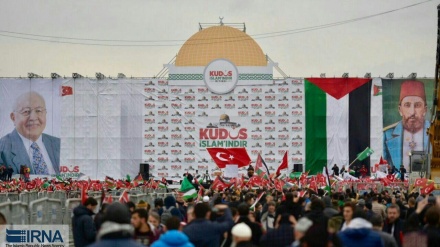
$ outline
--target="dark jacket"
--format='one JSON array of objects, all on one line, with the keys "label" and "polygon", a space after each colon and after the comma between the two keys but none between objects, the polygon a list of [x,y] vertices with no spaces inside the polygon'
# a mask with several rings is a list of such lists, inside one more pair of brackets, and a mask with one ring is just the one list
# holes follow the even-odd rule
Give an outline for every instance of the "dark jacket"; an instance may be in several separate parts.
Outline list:
[{"label": "dark jacket", "polygon": [[89,245],[95,241],[96,233],[96,229],[92,218],[93,212],[84,206],[80,205],[73,210],[72,227],[75,247],[83,247]]},{"label": "dark jacket", "polygon": [[284,247],[289,245],[295,240],[293,227],[289,224],[282,224],[276,229],[270,230],[264,235],[261,238],[259,246],[263,247],[267,246],[276,247]]},{"label": "dark jacket", "polygon": [[195,219],[188,224],[183,230],[183,231],[188,237],[191,243],[198,247],[216,247],[220,246],[220,239],[223,233],[231,229],[234,223],[232,217],[230,209],[229,208],[225,210],[224,215],[215,219],[218,220],[214,222],[203,218]]},{"label": "dark jacket", "polygon": [[236,247],[254,247],[257,245],[254,245],[251,241],[247,241],[245,242],[241,242],[236,245]]},{"label": "dark jacket", "polygon": [[89,247],[146,247],[138,243],[134,240],[126,237],[127,238],[120,238],[112,239],[114,238],[108,239],[104,238],[101,240],[93,244],[88,246]]},{"label": "dark jacket", "polygon": [[403,246],[402,245],[402,241],[401,237],[403,236],[404,224],[404,223],[401,219],[397,219],[393,224],[388,223],[388,221],[385,222],[383,227],[383,231],[391,234],[392,228],[394,224],[394,233],[392,234],[396,241],[399,247]]}]

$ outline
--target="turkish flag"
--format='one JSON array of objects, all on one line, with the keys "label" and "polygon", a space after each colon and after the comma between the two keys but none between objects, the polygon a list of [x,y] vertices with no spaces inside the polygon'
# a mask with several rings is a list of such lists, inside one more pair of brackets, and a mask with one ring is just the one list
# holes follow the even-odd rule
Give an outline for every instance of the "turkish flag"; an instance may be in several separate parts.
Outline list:
[{"label": "turkish flag", "polygon": [[126,188],[120,196],[119,201],[119,202],[124,203],[128,203],[129,200],[128,191]]},{"label": "turkish flag", "polygon": [[219,168],[225,168],[226,165],[231,164],[237,164],[239,168],[244,166],[248,166],[251,162],[251,160],[245,148],[207,148],[207,150]]},{"label": "turkish flag", "polygon": [[279,176],[281,174],[281,170],[289,168],[288,167],[288,157],[287,157],[288,152],[287,150],[284,154],[283,158],[281,163],[277,169],[276,174],[276,176]]},{"label": "turkish flag", "polygon": [[427,195],[431,193],[431,192],[435,190],[435,186],[434,183],[431,183],[420,189],[421,194]]},{"label": "turkish flag", "polygon": [[392,182],[394,182],[395,178],[395,176],[391,174],[388,174],[387,177],[387,179],[391,181]]},{"label": "turkish flag", "polygon": [[73,88],[70,86],[62,86],[62,89],[61,96],[73,95]]},{"label": "turkish flag", "polygon": [[81,189],[81,201],[82,205],[84,205],[88,197],[87,193],[88,189],[88,185],[87,182],[85,183],[83,183]]},{"label": "turkish flag", "polygon": [[427,181],[427,179],[425,178],[417,178],[415,181],[414,186],[417,187],[424,187],[426,185]]},{"label": "turkish flag", "polygon": [[214,190],[222,191],[227,188],[228,188],[228,185],[222,180],[217,176],[214,180],[211,187],[213,191]]},{"label": "turkish flag", "polygon": [[248,185],[249,184],[251,186],[261,186],[263,183],[263,179],[260,177],[255,175],[253,176],[249,179]]},{"label": "turkish flag", "polygon": [[113,199],[111,195],[106,195],[103,201],[103,203],[111,204],[113,201]]}]

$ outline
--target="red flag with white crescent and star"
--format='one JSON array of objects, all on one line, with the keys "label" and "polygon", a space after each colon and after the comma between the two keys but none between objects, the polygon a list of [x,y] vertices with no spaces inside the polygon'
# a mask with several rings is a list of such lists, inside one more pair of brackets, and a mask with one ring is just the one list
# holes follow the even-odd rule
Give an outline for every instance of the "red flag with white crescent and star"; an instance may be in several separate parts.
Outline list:
[{"label": "red flag with white crescent and star", "polygon": [[427,183],[427,179],[425,178],[417,178],[416,180],[415,178],[414,186],[417,187],[424,187]]},{"label": "red flag with white crescent and star", "polygon": [[244,166],[248,166],[251,162],[251,160],[245,148],[207,148],[207,152],[208,151],[212,158],[219,168],[225,168],[226,165],[230,164],[234,164],[238,165],[239,168]]},{"label": "red flag with white crescent and star", "polygon": [[434,183],[431,183],[427,185],[426,186],[421,188],[420,191],[421,194],[427,195],[431,193],[431,192],[435,190],[435,186]]},{"label": "red flag with white crescent and star", "polygon": [[61,96],[73,95],[73,88],[70,86],[62,86],[61,91]]}]

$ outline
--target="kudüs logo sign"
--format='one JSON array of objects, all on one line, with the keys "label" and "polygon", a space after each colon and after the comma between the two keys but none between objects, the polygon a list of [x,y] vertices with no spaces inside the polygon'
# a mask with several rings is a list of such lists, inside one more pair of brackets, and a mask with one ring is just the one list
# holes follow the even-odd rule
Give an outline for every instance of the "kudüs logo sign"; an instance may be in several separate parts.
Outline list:
[{"label": "kud\u00fcs logo sign", "polygon": [[217,94],[225,94],[231,92],[236,87],[238,80],[238,70],[236,66],[230,61],[225,59],[215,59],[208,64],[205,68],[203,75],[204,75],[204,80],[205,84],[210,91]]},{"label": "kud\u00fcs logo sign", "polygon": [[63,247],[69,245],[69,230],[68,225],[53,225],[55,226],[47,225],[14,225],[14,229],[6,228],[6,246],[12,247],[25,246],[41,247],[45,246],[56,247]]}]

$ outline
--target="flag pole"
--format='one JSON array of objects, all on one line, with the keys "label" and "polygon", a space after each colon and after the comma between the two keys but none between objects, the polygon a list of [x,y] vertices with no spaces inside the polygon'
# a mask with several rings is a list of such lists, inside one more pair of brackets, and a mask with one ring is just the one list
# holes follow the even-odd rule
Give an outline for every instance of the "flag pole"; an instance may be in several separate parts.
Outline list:
[{"label": "flag pole", "polygon": [[348,168],[350,168],[350,166],[354,164],[354,162],[358,160],[358,158],[355,159],[355,160],[350,163]]}]

